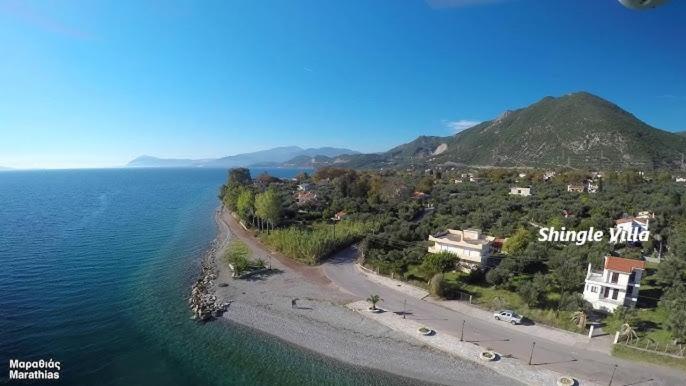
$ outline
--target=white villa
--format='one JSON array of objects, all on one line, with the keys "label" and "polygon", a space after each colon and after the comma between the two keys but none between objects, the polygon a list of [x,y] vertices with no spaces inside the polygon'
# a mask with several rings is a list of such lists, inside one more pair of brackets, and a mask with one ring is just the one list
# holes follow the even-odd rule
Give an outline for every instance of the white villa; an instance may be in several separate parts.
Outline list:
[{"label": "white villa", "polygon": [[607,312],[613,312],[618,307],[634,307],[637,301],[640,287],[640,281],[644,272],[645,266],[645,262],[643,261],[618,257],[605,256],[604,267],[601,272],[593,272],[591,264],[589,264],[585,281],[585,287],[582,298],[591,303],[594,309]]},{"label": "white villa", "polygon": [[531,195],[531,188],[529,187],[512,187],[511,186],[509,195],[529,196]]},{"label": "white villa", "polygon": [[615,228],[623,231],[628,233],[632,232],[636,228],[638,228],[638,234],[649,230],[650,220],[655,218],[654,213],[644,211],[639,213],[637,217],[626,217],[616,220],[615,221]]},{"label": "white villa", "polygon": [[458,230],[448,229],[447,231],[438,234],[429,236],[428,240],[435,243],[428,248],[428,252],[433,253],[449,252],[455,254],[459,259],[459,264],[462,269],[467,271],[476,269],[486,265],[488,259],[500,243],[495,237],[483,235],[479,229],[474,229]]}]

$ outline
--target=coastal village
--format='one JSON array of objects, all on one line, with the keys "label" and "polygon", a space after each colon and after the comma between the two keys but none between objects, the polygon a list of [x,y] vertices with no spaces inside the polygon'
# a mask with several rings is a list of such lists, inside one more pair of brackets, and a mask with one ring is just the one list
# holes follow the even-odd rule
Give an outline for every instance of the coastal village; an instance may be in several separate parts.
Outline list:
[{"label": "coastal village", "polygon": [[[397,282],[399,286],[425,291],[430,297],[453,307],[467,307],[474,312],[496,312],[495,321],[506,315],[514,324],[535,325],[538,331],[565,331],[622,358],[682,366],[686,333],[686,308],[683,278],[684,255],[683,210],[686,194],[681,177],[665,173],[648,174],[634,171],[584,173],[574,170],[526,170],[496,169],[463,171],[453,168],[395,171],[364,171],[327,167],[283,181],[264,174],[253,178],[246,169],[233,169],[219,196],[246,231],[253,232],[256,241],[288,258],[316,267],[353,246],[357,250],[355,261],[375,280]],[[614,243],[606,241],[582,244],[536,241],[537,230],[545,226],[578,231],[593,227],[628,235],[641,233],[646,241]],[[247,256],[227,258],[233,265],[251,266]],[[383,299],[370,292],[368,301],[374,311]],[[262,259],[251,262],[255,270],[265,269]]]}]

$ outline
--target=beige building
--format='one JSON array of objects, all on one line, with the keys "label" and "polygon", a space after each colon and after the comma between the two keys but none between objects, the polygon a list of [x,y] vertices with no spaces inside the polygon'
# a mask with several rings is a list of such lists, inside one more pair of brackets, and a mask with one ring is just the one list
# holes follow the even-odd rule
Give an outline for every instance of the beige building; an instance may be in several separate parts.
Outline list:
[{"label": "beige building", "polygon": [[449,229],[445,232],[442,232],[438,234],[429,236],[429,241],[434,243],[427,250],[431,253],[437,253],[446,252],[455,254],[459,259],[459,265],[462,270],[473,270],[487,265],[487,261],[491,256],[495,248],[496,238],[492,236],[484,236],[479,229],[475,229],[457,230]]},{"label": "beige building", "polygon": [[529,187],[512,187],[511,186],[509,195],[529,196],[531,195],[531,188]]}]

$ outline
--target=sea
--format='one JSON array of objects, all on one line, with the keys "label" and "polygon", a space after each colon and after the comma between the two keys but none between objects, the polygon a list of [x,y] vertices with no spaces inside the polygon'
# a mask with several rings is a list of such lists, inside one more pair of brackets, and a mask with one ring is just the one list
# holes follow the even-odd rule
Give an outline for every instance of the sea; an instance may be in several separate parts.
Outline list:
[{"label": "sea", "polygon": [[[198,276],[200,259],[218,232],[212,215],[219,205],[217,197],[220,185],[227,179],[227,171],[218,169],[105,169],[85,170],[12,171],[0,173],[0,383],[9,382],[9,360],[14,359],[25,361],[60,361],[59,381],[44,381],[39,384],[97,385],[387,385],[407,382],[391,375],[345,364],[286,343],[247,327],[223,321],[201,324],[191,320],[187,302],[191,284]],[[279,177],[290,177],[302,171],[294,169],[252,170],[254,176],[264,171]]]}]

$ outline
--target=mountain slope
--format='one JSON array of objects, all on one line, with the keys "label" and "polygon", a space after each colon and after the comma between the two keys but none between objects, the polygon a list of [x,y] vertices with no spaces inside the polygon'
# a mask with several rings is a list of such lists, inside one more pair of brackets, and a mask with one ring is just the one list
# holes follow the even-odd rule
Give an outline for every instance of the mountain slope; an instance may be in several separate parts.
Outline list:
[{"label": "mountain slope", "polygon": [[448,163],[471,165],[555,167],[559,166],[605,168],[615,169],[633,167],[644,169],[661,168],[674,168],[680,166],[682,153],[686,153],[686,137],[651,127],[616,105],[592,94],[580,92],[556,98],[547,97],[525,108],[506,112],[494,120],[484,122],[450,137],[420,137],[416,140],[388,151],[370,162],[362,162],[362,167],[399,166],[410,164],[430,165]]},{"label": "mountain slope", "polygon": [[187,167],[198,166],[198,163],[203,162],[199,160],[185,159],[164,159],[151,156],[144,155],[138,157],[131,161],[125,166],[130,167]]},{"label": "mountain slope", "polygon": [[265,165],[277,165],[299,156],[309,157],[309,158],[318,156],[331,157],[342,155],[358,154],[352,150],[339,148],[327,147],[303,149],[297,146],[285,146],[248,153],[244,153],[215,159],[196,160],[190,159],[165,159],[148,156],[144,156],[138,157],[127,164],[126,167],[196,167],[219,168],[226,168],[242,166]]}]

